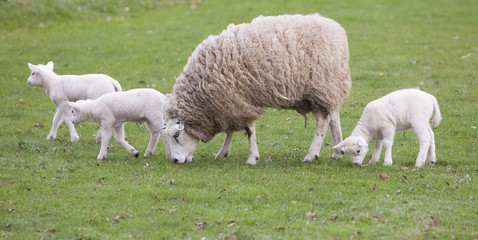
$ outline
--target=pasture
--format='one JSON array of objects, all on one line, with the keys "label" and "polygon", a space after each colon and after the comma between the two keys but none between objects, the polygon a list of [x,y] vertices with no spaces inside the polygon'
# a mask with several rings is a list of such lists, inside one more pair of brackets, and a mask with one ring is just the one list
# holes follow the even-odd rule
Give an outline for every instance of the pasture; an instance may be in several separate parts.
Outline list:
[{"label": "pasture", "polygon": [[[443,0],[405,1],[258,0],[254,1],[215,0],[115,1],[72,0],[54,1],[12,0],[0,2],[0,216],[0,239],[340,239],[478,239],[478,165],[478,27],[478,1],[468,0],[447,1]],[[221,147],[225,134],[220,134],[208,144],[200,143],[195,153],[196,162],[179,165],[167,160],[161,139],[152,158],[142,158],[149,141],[149,133],[145,125],[125,124],[127,141],[141,153],[138,159],[132,157],[111,138],[107,159],[100,161],[95,160],[101,145],[95,141],[96,124],[86,123],[76,126],[81,140],[72,144],[65,123],[59,130],[56,140],[46,141],[55,108],[42,89],[28,86],[26,80],[30,74],[27,63],[44,64],[54,60],[57,74],[104,73],[118,80],[124,89],[151,87],[165,94],[170,93],[177,77],[196,46],[210,34],[218,34],[231,23],[249,22],[258,15],[305,14],[316,12],[335,20],[346,29],[349,41],[352,90],[340,112],[343,137],[349,136],[368,102],[398,89],[419,87],[437,98],[444,119],[435,129],[437,164],[414,169],[419,144],[412,131],[396,134],[393,150],[393,167],[383,167],[383,154],[378,164],[366,167],[353,166],[348,155],[338,160],[332,159],[332,141],[329,131],[322,147],[320,158],[312,163],[301,163],[313,138],[315,121],[308,115],[309,126],[304,129],[304,118],[296,112],[268,109],[266,115],[257,122],[257,139],[261,158],[256,166],[246,166],[248,151],[247,137],[240,133],[235,133],[230,156],[223,161],[214,161],[214,155]],[[370,160],[373,145],[365,160]],[[381,179],[382,172],[390,178]]]}]

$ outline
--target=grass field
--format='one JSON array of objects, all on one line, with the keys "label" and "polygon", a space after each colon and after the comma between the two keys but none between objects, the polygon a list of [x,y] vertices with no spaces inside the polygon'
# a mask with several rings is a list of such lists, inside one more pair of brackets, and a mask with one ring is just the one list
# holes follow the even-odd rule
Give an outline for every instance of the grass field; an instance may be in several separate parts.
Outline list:
[{"label": "grass field", "polygon": [[[281,0],[234,1],[230,0],[174,1],[131,0],[115,1],[72,0],[56,1],[11,0],[0,2],[0,139],[0,238],[9,239],[332,239],[478,239],[478,167],[476,161],[478,157],[478,27],[478,1],[468,0],[381,1]],[[54,60],[56,74],[105,73],[117,79],[124,88],[152,87],[164,93],[170,93],[175,81],[195,47],[210,34],[218,34],[231,23],[248,22],[258,15],[306,14],[316,12],[334,19],[346,29],[349,40],[353,88],[341,111],[342,130],[345,138],[350,134],[367,103],[394,90],[417,87],[436,96],[444,119],[435,130],[437,152],[437,165],[414,169],[418,143],[412,131],[396,134],[393,152],[394,166],[383,167],[383,159],[376,165],[364,168],[353,166],[348,156],[333,161],[330,132],[326,138],[319,160],[312,163],[301,163],[312,140],[315,124],[311,115],[308,129],[304,129],[304,119],[295,112],[269,109],[257,125],[260,160],[257,166],[245,166],[248,153],[247,139],[242,133],[235,134],[230,158],[216,162],[213,155],[221,148],[223,133],[207,144],[200,143],[195,154],[197,162],[179,165],[165,159],[164,146],[160,143],[152,158],[133,158],[111,139],[107,160],[96,161],[100,145],[93,140],[97,129],[94,124],[86,123],[77,126],[80,142],[70,143],[68,129],[62,124],[56,140],[46,141],[55,108],[42,89],[27,86],[26,81],[30,73],[26,63],[39,64]],[[143,154],[150,138],[145,125],[126,124],[127,140]],[[386,173],[391,179],[381,180],[380,173]]]}]

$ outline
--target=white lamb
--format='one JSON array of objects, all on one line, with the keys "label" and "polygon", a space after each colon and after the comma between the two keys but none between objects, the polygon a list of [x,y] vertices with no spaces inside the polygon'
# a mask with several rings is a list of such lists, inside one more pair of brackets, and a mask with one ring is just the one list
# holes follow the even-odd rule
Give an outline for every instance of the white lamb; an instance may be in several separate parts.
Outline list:
[{"label": "white lamb", "polygon": [[353,164],[361,165],[369,149],[369,145],[371,141],[376,141],[376,147],[371,159],[367,165],[378,162],[382,146],[385,148],[385,153],[384,166],[392,166],[392,148],[394,136],[397,131],[402,131],[413,128],[420,145],[415,167],[422,167],[425,163],[432,164],[436,163],[435,145],[434,134],[428,120],[433,116],[432,123],[436,128],[441,120],[441,115],[436,98],[430,94],[416,89],[406,89],[393,92],[379,99],[370,102],[365,108],[360,120],[350,136],[340,143],[333,147],[336,149],[345,147],[345,151],[350,155]]},{"label": "white lamb", "polygon": [[[116,141],[128,151],[132,156],[139,157],[139,152],[125,141],[124,126],[124,122],[128,122],[145,123],[151,135],[149,144],[143,157],[150,157],[153,153],[160,136],[163,136],[163,108],[166,98],[163,94],[153,89],[146,89],[137,89],[121,92],[109,93],[102,96],[95,100],[80,100],[76,102],[68,102],[73,116],[72,123],[77,124],[86,121],[96,122],[100,125],[101,137],[102,142],[100,152],[97,159],[100,160],[106,157],[108,143],[114,129],[114,136]],[[166,143],[166,153],[168,158],[170,158],[169,147]]]},{"label": "white lamb", "polygon": [[47,65],[35,65],[28,63],[28,65],[31,70],[31,76],[27,79],[27,84],[31,86],[36,86],[43,87],[46,93],[57,108],[57,110],[53,118],[53,122],[51,130],[47,137],[48,141],[56,138],[58,128],[64,119],[70,131],[71,141],[73,142],[78,140],[79,136],[75,129],[74,123],[72,125],[70,108],[67,103],[67,101],[75,101],[85,99],[95,99],[106,93],[113,92],[121,92],[121,85],[114,79],[106,75],[102,74],[72,75],[58,75],[53,72],[54,63],[50,61]]}]

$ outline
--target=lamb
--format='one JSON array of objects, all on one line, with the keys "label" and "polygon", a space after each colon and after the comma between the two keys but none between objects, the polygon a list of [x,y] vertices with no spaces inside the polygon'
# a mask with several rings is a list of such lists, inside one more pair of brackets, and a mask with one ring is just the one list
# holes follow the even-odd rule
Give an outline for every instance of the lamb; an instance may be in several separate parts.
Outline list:
[{"label": "lamb", "polygon": [[[165,128],[173,162],[184,163],[194,152],[199,141],[208,142],[221,132],[227,132],[226,139],[215,159],[226,158],[229,154],[232,137],[235,131],[245,130],[249,140],[249,154],[246,164],[255,165],[259,158],[256,137],[255,123],[264,113],[263,107],[294,110],[303,115],[312,112],[316,120],[315,137],[303,162],[317,160],[329,124],[331,129],[333,143],[337,144],[342,141],[340,124],[339,109],[351,89],[351,80],[348,62],[349,56],[346,32],[337,22],[316,14],[310,15],[286,15],[255,18],[251,23],[245,23],[236,26],[232,24],[218,36],[212,35],[199,44],[188,60],[182,72],[177,79],[165,107],[165,116],[169,120]],[[342,149],[336,149],[333,154],[334,158],[341,157],[344,153]]]},{"label": "lamb", "polygon": [[50,61],[47,65],[34,65],[28,62],[28,65],[32,72],[27,81],[27,85],[34,86],[43,87],[47,95],[57,108],[56,112],[53,118],[52,127],[47,137],[48,141],[56,138],[58,128],[64,119],[70,131],[71,141],[74,142],[78,140],[79,136],[71,119],[71,113],[67,101],[75,101],[83,99],[95,99],[106,93],[113,92],[118,92],[122,91],[119,82],[109,76],[102,74],[72,75],[58,75],[53,72],[54,63]]},{"label": "lamb", "polygon": [[[151,135],[149,144],[144,155],[145,158],[152,156],[160,136],[163,135],[163,108],[166,98],[163,94],[153,89],[146,89],[135,89],[122,92],[115,92],[106,94],[95,100],[80,100],[76,102],[66,102],[71,107],[72,119],[72,124],[78,124],[85,121],[97,122],[100,126],[101,136],[101,148],[97,159],[100,160],[106,158],[108,143],[114,128],[114,139],[122,146],[133,156],[138,157],[140,153],[125,140],[124,127],[124,122],[128,122],[145,123]],[[168,146],[166,144],[166,153],[169,159],[170,157]]]},{"label": "lamb", "polygon": [[367,104],[361,117],[350,137],[335,146],[334,150],[345,147],[345,151],[350,155],[353,164],[361,165],[368,151],[370,142],[376,140],[376,145],[375,150],[370,161],[367,165],[378,162],[380,156],[382,145],[385,149],[385,153],[384,166],[392,166],[392,148],[394,136],[397,131],[404,131],[413,128],[415,134],[418,139],[420,147],[415,166],[420,167],[426,163],[431,164],[436,163],[435,144],[434,134],[430,125],[429,121],[433,113],[432,125],[437,127],[441,120],[441,115],[436,98],[430,94],[416,89],[406,89],[393,92],[383,97],[373,101]]}]

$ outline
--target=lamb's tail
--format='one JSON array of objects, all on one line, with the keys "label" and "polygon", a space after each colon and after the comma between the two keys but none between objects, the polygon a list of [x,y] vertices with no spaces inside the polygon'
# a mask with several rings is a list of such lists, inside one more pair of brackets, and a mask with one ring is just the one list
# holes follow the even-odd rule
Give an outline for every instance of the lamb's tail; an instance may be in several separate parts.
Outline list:
[{"label": "lamb's tail", "polygon": [[115,80],[112,81],[112,82],[115,89],[115,92],[121,92],[122,90],[121,86],[119,82]]},{"label": "lamb's tail", "polygon": [[434,111],[434,116],[432,120],[432,125],[435,127],[437,127],[442,119],[442,118],[438,103],[435,97],[431,95],[430,96],[433,103]]}]

